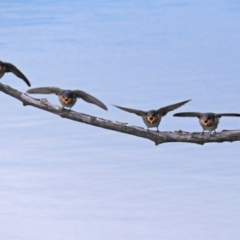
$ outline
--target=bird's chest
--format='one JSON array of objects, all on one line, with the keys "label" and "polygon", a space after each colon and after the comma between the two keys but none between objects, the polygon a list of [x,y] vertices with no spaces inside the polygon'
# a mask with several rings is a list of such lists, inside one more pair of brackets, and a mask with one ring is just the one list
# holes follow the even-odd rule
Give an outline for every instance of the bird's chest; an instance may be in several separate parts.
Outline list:
[{"label": "bird's chest", "polygon": [[218,118],[214,118],[214,119],[210,121],[206,124],[201,120],[199,120],[199,122],[203,129],[207,131],[212,131],[216,129],[218,125],[219,121],[219,120]]}]

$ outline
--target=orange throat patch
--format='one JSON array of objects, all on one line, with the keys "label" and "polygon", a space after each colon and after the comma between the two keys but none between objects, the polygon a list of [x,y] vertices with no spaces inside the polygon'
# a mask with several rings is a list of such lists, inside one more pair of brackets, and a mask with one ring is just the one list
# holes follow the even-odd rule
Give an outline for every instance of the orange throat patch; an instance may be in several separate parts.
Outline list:
[{"label": "orange throat patch", "polygon": [[73,101],[73,99],[71,98],[61,98],[62,102],[65,104],[71,104]]},{"label": "orange throat patch", "polygon": [[209,127],[212,126],[213,122],[212,120],[205,121],[203,120],[201,121],[202,123],[205,127]]},{"label": "orange throat patch", "polygon": [[150,116],[152,117],[147,116],[147,120],[150,124],[154,124],[157,120],[157,117]]}]

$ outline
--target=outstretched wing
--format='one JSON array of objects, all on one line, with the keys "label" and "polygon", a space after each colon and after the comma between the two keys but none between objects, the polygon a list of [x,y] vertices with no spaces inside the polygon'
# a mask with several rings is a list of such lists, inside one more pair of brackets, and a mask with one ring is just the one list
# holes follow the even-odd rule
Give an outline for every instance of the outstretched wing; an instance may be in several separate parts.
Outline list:
[{"label": "outstretched wing", "polygon": [[240,114],[236,113],[219,113],[214,115],[218,118],[219,118],[223,116],[230,117],[240,117]]},{"label": "outstretched wing", "polygon": [[120,109],[128,112],[133,113],[139,116],[143,116],[147,114],[147,112],[140,110],[128,108],[122,107],[116,105],[112,105]]},{"label": "outstretched wing", "polygon": [[3,64],[5,67],[6,72],[11,72],[21,79],[29,86],[31,86],[30,82],[29,81],[26,77],[17,67],[10,63],[4,62],[3,63]]},{"label": "outstretched wing", "polygon": [[202,114],[203,113],[197,112],[179,112],[181,113],[177,113],[172,116],[183,117],[194,117],[201,118]]},{"label": "outstretched wing", "polygon": [[157,110],[157,111],[160,115],[165,116],[168,112],[176,109],[190,101],[191,100],[187,100],[182,102],[181,102],[171,105],[164,107],[161,108]]},{"label": "outstretched wing", "polygon": [[79,90],[73,90],[72,92],[74,93],[77,98],[81,98],[85,101],[89,103],[95,104],[96,105],[105,110],[108,110],[106,106],[106,105],[96,98],[89,94],[83,91]]},{"label": "outstretched wing", "polygon": [[34,94],[53,94],[60,95],[63,91],[64,90],[56,87],[40,87],[38,88],[32,88],[28,90],[27,89],[27,93]]}]

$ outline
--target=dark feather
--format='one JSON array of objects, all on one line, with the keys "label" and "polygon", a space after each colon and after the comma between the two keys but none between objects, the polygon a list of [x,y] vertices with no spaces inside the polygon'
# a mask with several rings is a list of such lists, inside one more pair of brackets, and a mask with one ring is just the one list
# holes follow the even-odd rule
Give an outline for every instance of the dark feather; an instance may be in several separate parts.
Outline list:
[{"label": "dark feather", "polygon": [[128,108],[122,107],[116,105],[112,105],[120,109],[128,112],[133,113],[139,116],[143,116],[147,114],[147,112],[140,110]]},{"label": "dark feather", "polygon": [[106,105],[96,98],[89,94],[83,91],[79,90],[74,90],[72,91],[77,98],[81,98],[85,101],[89,103],[94,104],[105,110],[108,110],[106,106]]},{"label": "dark feather", "polygon": [[26,77],[17,67],[10,63],[4,62],[3,63],[4,67],[5,65],[6,72],[11,72],[21,79],[29,86],[31,86],[30,82],[29,81]]},{"label": "dark feather", "polygon": [[203,113],[197,112],[179,112],[181,113],[177,113],[172,116],[183,117],[194,117],[201,118],[202,114]]},{"label": "dark feather", "polygon": [[56,87],[40,87],[38,88],[32,88],[28,90],[27,89],[27,93],[34,94],[53,94],[60,95],[63,91],[64,90]]},{"label": "dark feather", "polygon": [[172,111],[180,107],[190,101],[191,100],[188,100],[181,102],[171,105],[164,107],[161,108],[156,111],[162,116],[164,116],[170,111]]},{"label": "dark feather", "polygon": [[223,116],[230,117],[240,117],[240,114],[234,113],[219,113],[214,115],[218,118],[219,118]]}]

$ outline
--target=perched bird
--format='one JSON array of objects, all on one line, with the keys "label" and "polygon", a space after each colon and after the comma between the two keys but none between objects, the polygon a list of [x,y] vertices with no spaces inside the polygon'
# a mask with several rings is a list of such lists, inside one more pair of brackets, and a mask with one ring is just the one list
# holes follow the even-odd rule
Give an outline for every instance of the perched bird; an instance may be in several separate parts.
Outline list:
[{"label": "perched bird", "polygon": [[31,85],[29,81],[25,76],[17,67],[10,63],[0,61],[0,79],[2,78],[5,73],[11,72],[21,79],[29,86],[31,86]]},{"label": "perched bird", "polygon": [[64,109],[64,107],[65,107],[71,108],[76,103],[77,99],[77,98],[81,98],[85,101],[89,103],[94,104],[105,110],[107,110],[107,107],[101,101],[87,93],[83,91],[79,90],[66,90],[55,87],[40,87],[38,88],[32,88],[28,90],[27,89],[27,93],[34,94],[56,94],[59,98],[59,100]]},{"label": "perched bird", "polygon": [[208,131],[212,132],[213,130],[216,134],[216,131],[215,131],[218,126],[219,122],[219,118],[223,117],[221,116],[234,117],[240,117],[240,114],[234,113],[209,113],[191,112],[180,112],[182,113],[177,113],[172,116],[183,117],[197,117],[199,120],[199,122],[203,129],[203,132],[201,133],[204,133],[204,131]]},{"label": "perched bird", "polygon": [[145,111],[133,109],[122,107],[116,105],[112,105],[120,109],[128,112],[133,113],[139,116],[141,116],[144,122],[147,127],[147,131],[150,128],[156,127],[159,132],[158,127],[161,121],[161,118],[167,114],[168,112],[176,109],[188,102],[191,100],[187,100],[182,102],[181,102],[161,108],[157,110],[153,110]]}]

